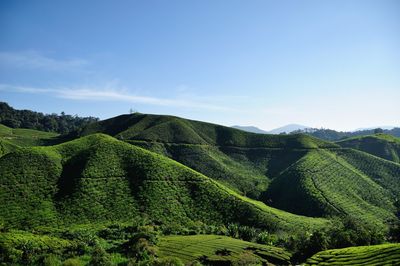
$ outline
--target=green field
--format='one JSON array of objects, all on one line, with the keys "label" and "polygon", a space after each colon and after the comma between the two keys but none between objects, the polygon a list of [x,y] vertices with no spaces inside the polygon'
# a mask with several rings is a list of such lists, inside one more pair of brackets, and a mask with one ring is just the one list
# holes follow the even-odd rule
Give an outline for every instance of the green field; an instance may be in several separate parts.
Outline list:
[{"label": "green field", "polygon": [[188,263],[195,261],[204,261],[214,265],[229,262],[235,262],[246,259],[250,262],[251,260],[269,264],[286,265],[290,264],[290,260],[291,254],[280,248],[252,243],[224,236],[210,235],[198,235],[194,236],[169,236],[161,238],[158,245],[161,257],[171,256],[180,258],[183,262]]},{"label": "green field", "polygon": [[400,244],[382,244],[384,245],[366,246],[354,247],[339,249],[328,250],[320,252],[316,254],[306,261],[306,265],[367,265],[400,265]]}]

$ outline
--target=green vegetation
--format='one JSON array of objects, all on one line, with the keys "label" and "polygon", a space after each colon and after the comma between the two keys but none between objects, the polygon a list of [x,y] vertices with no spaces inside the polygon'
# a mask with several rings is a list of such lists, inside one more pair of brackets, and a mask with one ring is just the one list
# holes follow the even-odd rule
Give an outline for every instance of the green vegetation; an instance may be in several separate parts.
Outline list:
[{"label": "green vegetation", "polygon": [[47,147],[27,148],[0,158],[0,200],[1,204],[0,209],[1,216],[7,226],[22,228],[30,228],[41,225],[69,224],[108,221],[126,221],[140,213],[145,213],[159,224],[178,223],[184,225],[195,220],[210,224],[224,224],[235,222],[273,230],[296,230],[311,227],[318,228],[324,224],[324,220],[294,215],[270,207],[260,202],[252,200],[240,195],[211,179],[167,158],[101,134],[96,134],[59,145]]},{"label": "green vegetation", "polygon": [[11,107],[5,102],[0,102],[0,123],[9,127],[14,128],[22,128],[39,130],[49,132],[56,132],[62,134],[67,134],[93,122],[98,121],[98,118],[90,117],[82,117],[67,115],[63,112],[59,115],[55,114],[45,114],[28,110],[17,110]]},{"label": "green vegetation", "polygon": [[244,265],[252,263],[257,264],[266,263],[282,265],[290,264],[290,253],[287,252],[280,248],[252,243],[224,236],[210,235],[197,235],[193,236],[168,236],[160,238],[159,246],[159,254],[162,256],[170,256],[177,257],[185,263],[193,263],[195,260],[205,264],[210,264],[214,265],[220,263],[220,264],[230,262],[237,265]]},{"label": "green vegetation", "polygon": [[337,143],[343,147],[356,149],[397,163],[400,163],[400,138],[397,138],[390,135],[384,134],[374,134],[376,135],[371,135],[360,137],[356,137],[347,139],[337,142]]},{"label": "green vegetation", "polygon": [[387,191],[380,186],[369,177],[358,171],[350,164],[340,157],[329,151],[320,150],[318,151],[311,151],[294,164],[281,173],[278,177],[273,180],[266,193],[268,200],[275,207],[295,213],[311,216],[334,215],[351,215],[362,219],[367,223],[380,223],[384,227],[384,222],[390,219],[393,219],[395,210],[392,199]]},{"label": "green vegetation", "polygon": [[336,249],[323,251],[316,254],[309,259],[307,261],[306,265],[400,265],[400,244],[384,244],[382,245],[368,246],[352,247],[341,249]]},{"label": "green vegetation", "polygon": [[398,127],[391,129],[379,129],[381,128],[371,129],[361,130],[350,132],[334,131],[336,130],[328,129],[309,128],[302,130],[297,130],[289,133],[294,134],[305,134],[321,139],[328,141],[336,141],[343,140],[349,138],[366,136],[378,133],[382,133],[396,137],[400,137],[400,128]]},{"label": "green vegetation", "polygon": [[48,145],[55,142],[58,134],[50,132],[45,132],[36,130],[28,129],[19,129],[21,128],[16,129],[10,128],[1,124],[0,125],[0,136],[1,146],[6,145],[4,141],[9,142],[7,143],[22,146],[33,146]]},{"label": "green vegetation", "polygon": [[345,140],[334,144],[304,134],[286,135],[270,135],[256,134],[217,125],[170,116],[148,115],[135,113],[92,123],[65,136],[29,129],[14,129],[0,124],[0,253],[5,255],[0,258],[0,264],[81,265],[180,265],[190,263],[242,265],[266,263],[279,264],[300,263],[321,250],[363,245],[373,245],[398,240],[400,208],[400,166],[397,153],[398,139],[382,134]]}]

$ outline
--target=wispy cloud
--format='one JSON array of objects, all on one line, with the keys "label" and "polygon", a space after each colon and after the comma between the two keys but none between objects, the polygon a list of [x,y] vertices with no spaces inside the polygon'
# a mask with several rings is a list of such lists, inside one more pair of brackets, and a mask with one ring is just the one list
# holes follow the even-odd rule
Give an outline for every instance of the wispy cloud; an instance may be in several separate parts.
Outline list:
[{"label": "wispy cloud", "polygon": [[76,100],[105,101],[115,101],[136,103],[143,104],[162,106],[195,109],[202,109],[220,111],[231,111],[234,109],[219,105],[215,105],[204,102],[196,101],[195,99],[189,98],[170,99],[154,97],[143,96],[130,93],[126,88],[120,87],[115,88],[111,85],[107,85],[100,88],[98,87],[83,86],[70,88],[71,87],[49,88],[43,88],[19,86],[4,84],[0,84],[0,91],[4,91],[20,93],[43,94],[65,99]]},{"label": "wispy cloud", "polygon": [[89,64],[89,62],[83,59],[75,58],[62,60],[49,57],[42,54],[36,51],[5,52],[0,52],[0,65],[3,65],[5,67],[24,68],[33,69],[39,69],[55,71],[73,71],[78,70],[85,66]]}]

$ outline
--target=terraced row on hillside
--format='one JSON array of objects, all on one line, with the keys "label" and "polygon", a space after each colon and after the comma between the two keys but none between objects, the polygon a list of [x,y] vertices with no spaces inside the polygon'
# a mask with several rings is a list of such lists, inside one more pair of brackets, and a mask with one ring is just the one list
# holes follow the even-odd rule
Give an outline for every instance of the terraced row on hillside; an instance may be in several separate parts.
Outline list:
[{"label": "terraced row on hillside", "polygon": [[390,193],[371,179],[370,177],[359,171],[346,161],[332,152],[325,150],[309,151],[305,156],[285,170],[276,178],[272,182],[265,194],[271,205],[294,213],[303,214],[310,216],[337,215],[346,214],[361,218],[365,221],[378,223],[387,221],[394,218],[395,207],[393,205],[393,200]]},{"label": "terraced row on hillside", "polygon": [[323,251],[316,254],[306,261],[306,265],[322,265],[326,266],[333,265],[374,265],[378,266],[382,265],[400,265],[400,244],[385,244],[381,245],[353,247],[341,249],[336,249]]},{"label": "terraced row on hillside", "polygon": [[128,221],[137,215],[145,213],[157,224],[179,223],[184,224],[194,221],[201,221],[208,224],[227,224],[233,222],[250,225],[271,230],[297,230],[301,228],[318,228],[326,224],[325,220],[294,215],[269,207],[264,204],[239,195],[221,184],[195,171],[172,160],[102,134],[95,134],[56,146],[26,148],[7,154],[0,158],[0,219],[10,227],[23,228],[36,226],[111,221]]},{"label": "terraced row on hillside", "polygon": [[232,262],[242,265],[250,264],[261,265],[261,263],[271,265],[289,265],[291,254],[280,248],[252,243],[224,236],[210,235],[195,235],[193,236],[169,236],[163,237],[158,245],[161,256],[171,256],[179,258],[186,264],[192,263],[194,261],[199,261],[209,265],[231,265]]}]

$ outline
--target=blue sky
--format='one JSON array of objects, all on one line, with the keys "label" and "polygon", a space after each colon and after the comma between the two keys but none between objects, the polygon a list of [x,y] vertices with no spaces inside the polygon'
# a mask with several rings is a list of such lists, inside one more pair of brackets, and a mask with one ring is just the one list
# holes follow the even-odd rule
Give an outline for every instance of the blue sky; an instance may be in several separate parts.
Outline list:
[{"label": "blue sky", "polygon": [[267,130],[290,123],[344,130],[381,125],[400,126],[400,1],[380,0],[284,1],[199,1],[30,1],[0,1],[0,99],[19,109],[30,109],[47,113],[65,113],[106,118],[129,112],[130,108],[146,113],[169,114],[227,125],[253,125]]}]

